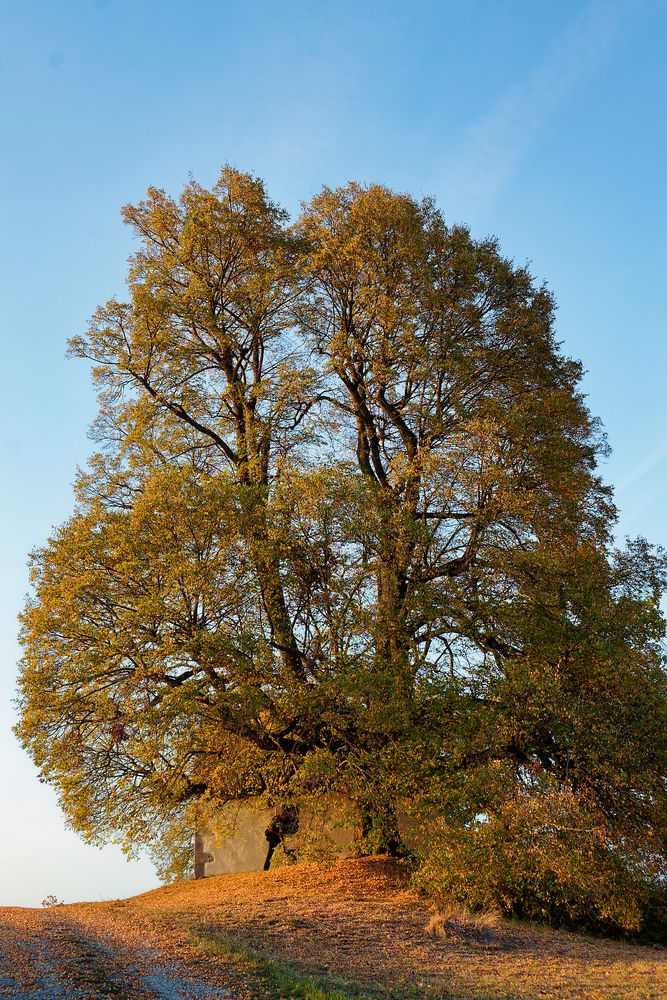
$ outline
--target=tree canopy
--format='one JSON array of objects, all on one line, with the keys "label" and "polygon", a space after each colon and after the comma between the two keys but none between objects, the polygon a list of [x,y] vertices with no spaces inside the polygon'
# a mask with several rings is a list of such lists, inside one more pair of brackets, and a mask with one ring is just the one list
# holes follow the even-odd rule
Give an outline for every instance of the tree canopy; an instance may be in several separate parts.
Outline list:
[{"label": "tree canopy", "polygon": [[606,443],[580,392],[581,366],[565,356],[555,338],[553,296],[488,240],[477,241],[464,226],[449,226],[437,206],[377,185],[323,189],[292,223],[256,178],[227,167],[210,191],[191,180],[178,200],[157,189],[122,213],[138,240],[129,268],[127,301],[109,300],[70,345],[72,355],[91,360],[101,406],[92,433],[98,449],[76,482],[76,511],[32,557],[34,591],[23,614],[19,736],[47,780],[56,786],[71,824],[87,837],[161,846],[167,829],[188,829],[194,810],[257,796],[298,801],[332,791],[344,793],[362,816],[367,849],[397,848],[399,809],[422,814],[433,850],[422,859],[422,879],[472,902],[536,916],[638,928],[666,871],[667,706],[660,597],[665,581],[665,558],[641,539],[615,551],[613,498],[596,469]]}]

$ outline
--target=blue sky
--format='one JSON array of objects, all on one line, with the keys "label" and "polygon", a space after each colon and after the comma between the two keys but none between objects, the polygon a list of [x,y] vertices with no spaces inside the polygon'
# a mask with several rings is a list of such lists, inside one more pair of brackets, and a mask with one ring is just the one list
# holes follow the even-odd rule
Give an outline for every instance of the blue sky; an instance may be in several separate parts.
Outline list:
[{"label": "blue sky", "polygon": [[50,892],[68,901],[124,896],[156,884],[148,861],[127,864],[116,848],[89,848],[65,827],[51,790],[42,785],[10,733],[16,661],[16,615],[27,589],[26,556],[72,510],[71,480],[91,449],[86,433],[96,407],[84,364],[63,359],[67,337],[82,330],[96,305],[123,290],[125,262],[133,244],[119,217],[120,205],[140,198],[150,183],[176,194],[190,173],[207,185],[226,161],[263,176],[273,197],[292,211],[324,184],[379,181],[417,195],[434,194],[450,220],[469,222],[475,237],[496,234],[504,251],[550,284],[559,304],[558,331],[566,352],[584,361],[590,409],[603,419],[614,452],[603,473],[617,488],[621,534],[641,534],[667,545],[667,395],[664,391],[667,346],[662,289],[667,247],[666,4],[661,0],[435,0],[309,2],[252,0],[0,0],[0,284],[1,387],[0,608],[0,904],[36,905]]}]

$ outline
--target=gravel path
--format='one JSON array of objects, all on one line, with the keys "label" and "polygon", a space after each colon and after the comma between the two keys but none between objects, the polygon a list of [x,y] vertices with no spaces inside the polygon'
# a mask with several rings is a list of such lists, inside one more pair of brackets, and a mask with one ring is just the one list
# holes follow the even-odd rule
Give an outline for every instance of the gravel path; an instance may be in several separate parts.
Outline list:
[{"label": "gravel path", "polygon": [[87,932],[63,914],[59,907],[44,911],[14,908],[0,910],[0,997],[10,997],[14,1000],[91,1000],[95,998],[127,998],[131,1000],[154,1000],[158,998],[183,998],[187,1000],[212,1000],[223,997],[232,1000],[242,997],[243,993],[199,977],[199,973],[176,961],[166,960],[154,947],[119,944],[102,934],[96,935]]}]

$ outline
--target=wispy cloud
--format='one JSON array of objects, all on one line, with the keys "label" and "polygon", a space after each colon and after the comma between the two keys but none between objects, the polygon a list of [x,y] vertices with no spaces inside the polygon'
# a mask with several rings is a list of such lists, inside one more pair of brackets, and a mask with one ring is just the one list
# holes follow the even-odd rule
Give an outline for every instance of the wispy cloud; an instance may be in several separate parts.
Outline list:
[{"label": "wispy cloud", "polygon": [[[626,534],[638,529],[645,530],[646,520],[646,514],[658,508],[658,504],[662,501],[662,507],[664,511],[665,490],[660,488],[649,491],[643,494],[640,502],[630,506],[620,508],[619,528],[622,533]],[[658,523],[664,523],[664,517],[661,517]],[[648,520],[655,521],[655,515]]]},{"label": "wispy cloud", "polygon": [[529,75],[504,92],[488,113],[470,127],[458,148],[454,149],[446,162],[438,184],[449,205],[453,206],[456,216],[469,218],[475,212],[489,204],[512,174],[522,153],[532,144],[549,117],[568,97],[582,80],[597,69],[618,36],[622,18],[633,0],[596,0],[582,11],[557,40],[544,62]]},{"label": "wispy cloud", "polygon": [[667,443],[665,443],[639,463],[617,487],[617,492],[624,492],[628,490],[656,468],[663,460],[667,455]]},{"label": "wispy cloud", "polygon": [[[615,490],[620,512],[619,528],[625,533],[639,525],[645,520],[645,515],[656,507],[660,501],[664,501],[667,491],[660,477],[651,475],[667,459],[667,442],[657,448],[638,463],[617,486]],[[643,483],[639,490],[634,489],[639,483]]]}]

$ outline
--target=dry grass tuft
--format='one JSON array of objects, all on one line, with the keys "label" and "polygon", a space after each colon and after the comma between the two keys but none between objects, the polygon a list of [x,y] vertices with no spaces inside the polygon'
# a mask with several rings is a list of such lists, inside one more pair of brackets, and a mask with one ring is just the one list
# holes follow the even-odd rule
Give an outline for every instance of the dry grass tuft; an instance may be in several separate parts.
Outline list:
[{"label": "dry grass tuft", "polygon": [[491,912],[483,913],[474,913],[457,904],[448,904],[444,908],[435,910],[425,929],[426,933],[434,937],[458,940],[468,940],[472,939],[485,943],[494,939],[499,925],[499,918],[497,914]]}]

